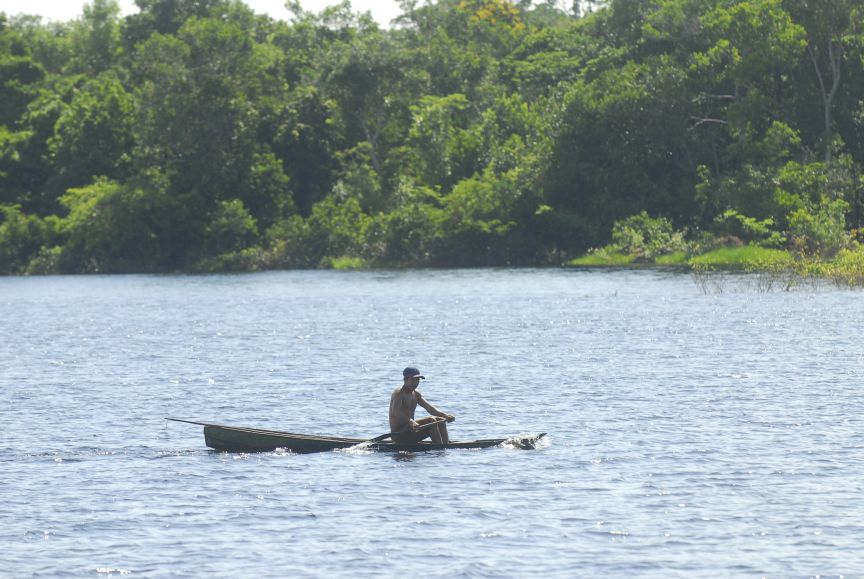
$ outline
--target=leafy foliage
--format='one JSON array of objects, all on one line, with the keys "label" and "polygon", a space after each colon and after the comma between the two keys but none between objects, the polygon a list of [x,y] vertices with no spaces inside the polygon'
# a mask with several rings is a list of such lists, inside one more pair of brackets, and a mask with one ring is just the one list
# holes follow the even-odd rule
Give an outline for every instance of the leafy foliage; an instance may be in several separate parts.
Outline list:
[{"label": "leafy foliage", "polygon": [[24,215],[18,206],[6,206],[0,205],[0,274],[14,274],[23,272],[30,258],[40,250],[42,246],[50,242],[52,237],[50,224],[32,215]]},{"label": "leafy foliage", "polygon": [[29,16],[0,16],[0,273],[253,270],[286,267],[446,266],[556,264],[596,247],[581,263],[681,263],[711,249],[781,264],[780,255],[853,267],[859,253],[853,233],[864,227],[864,57],[864,0],[683,0],[580,2],[485,0],[404,1],[397,24],[385,30],[345,2],[314,14],[289,1],[289,23],[257,15],[240,0],[135,0],[140,13],[121,18],[116,0],[91,0],[76,21],[50,24]]},{"label": "leafy foliage", "polygon": [[805,254],[832,257],[840,251],[849,245],[850,238],[845,229],[845,214],[848,209],[848,204],[844,201],[839,199],[820,204],[812,211],[805,208],[795,210],[789,217],[789,231],[794,247]]},{"label": "leafy foliage", "polygon": [[651,218],[645,211],[618,222],[613,225],[612,235],[613,243],[622,252],[643,260],[652,259],[659,255],[686,250],[686,243],[682,232],[674,230],[670,221],[664,218]]}]

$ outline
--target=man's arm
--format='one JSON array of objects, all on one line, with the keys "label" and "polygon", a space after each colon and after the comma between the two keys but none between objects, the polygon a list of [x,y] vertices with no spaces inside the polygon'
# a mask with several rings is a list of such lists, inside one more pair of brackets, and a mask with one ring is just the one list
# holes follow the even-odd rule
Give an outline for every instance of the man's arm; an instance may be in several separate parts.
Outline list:
[{"label": "man's arm", "polygon": [[418,403],[431,415],[440,417],[445,418],[448,422],[452,422],[455,420],[455,416],[442,411],[438,409],[430,403],[425,400],[419,392],[416,392],[418,399]]}]

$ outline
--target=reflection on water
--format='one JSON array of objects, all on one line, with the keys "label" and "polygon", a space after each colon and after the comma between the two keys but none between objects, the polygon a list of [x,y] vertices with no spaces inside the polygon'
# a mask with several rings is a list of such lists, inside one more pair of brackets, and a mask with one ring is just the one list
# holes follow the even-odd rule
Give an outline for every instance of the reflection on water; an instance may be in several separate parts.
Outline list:
[{"label": "reflection on water", "polygon": [[[704,292],[689,274],[649,271],[462,270],[390,272],[290,272],[227,276],[109,276],[0,278],[2,409],[0,432],[2,543],[0,569],[14,577],[106,574],[154,577],[402,576],[409,567],[434,576],[855,576],[864,566],[859,508],[864,477],[861,381],[864,365],[861,293],[822,287],[790,292],[764,291],[748,277],[726,277],[722,291]],[[164,422],[165,415],[293,432],[369,438],[386,431],[388,397],[407,365],[419,366],[428,379],[420,389],[433,404],[458,416],[450,435],[458,441],[549,432],[536,452],[504,448],[406,453],[352,452],[233,454],[206,450],[200,427]]]},{"label": "reflection on water", "polygon": [[[401,451],[392,453],[394,461],[399,462],[410,462],[415,460],[417,453],[410,452],[404,451]],[[429,451],[433,453],[443,454],[443,451]]]}]

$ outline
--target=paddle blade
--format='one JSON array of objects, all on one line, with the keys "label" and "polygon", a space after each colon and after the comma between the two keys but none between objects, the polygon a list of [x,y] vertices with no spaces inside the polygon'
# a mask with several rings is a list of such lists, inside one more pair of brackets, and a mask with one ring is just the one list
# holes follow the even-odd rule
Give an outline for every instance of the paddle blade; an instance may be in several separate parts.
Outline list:
[{"label": "paddle blade", "polygon": [[361,453],[370,452],[369,447],[376,443],[384,440],[395,434],[391,432],[377,436],[377,437],[366,440],[347,448],[337,449],[341,452],[354,453]]}]

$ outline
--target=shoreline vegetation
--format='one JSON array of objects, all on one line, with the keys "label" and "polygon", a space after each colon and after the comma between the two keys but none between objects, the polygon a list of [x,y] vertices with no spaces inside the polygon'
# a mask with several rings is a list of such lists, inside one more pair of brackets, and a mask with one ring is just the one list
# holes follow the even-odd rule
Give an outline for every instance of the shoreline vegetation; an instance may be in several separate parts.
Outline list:
[{"label": "shoreline vegetation", "polygon": [[678,253],[659,256],[654,261],[644,261],[633,255],[597,252],[567,261],[563,267],[578,268],[616,268],[665,267],[689,271],[697,275],[736,272],[759,274],[771,280],[761,282],[766,288],[779,287],[787,290],[804,284],[808,281],[827,281],[839,287],[864,288],[864,247],[845,249],[829,260],[820,260],[798,256],[786,250],[766,249],[755,245],[748,246],[719,248],[703,254],[690,256],[684,253]]},{"label": "shoreline vegetation", "polygon": [[794,249],[776,247],[782,240],[775,237],[766,240],[745,242],[736,236],[710,237],[687,241],[685,232],[674,232],[668,220],[651,218],[643,213],[622,222],[616,222],[613,231],[613,244],[590,250],[586,255],[568,260],[564,265],[568,267],[673,267],[688,270],[696,274],[706,274],[714,272],[742,272],[762,274],[780,285],[789,289],[807,280],[826,280],[838,286],[864,287],[864,246],[849,233],[838,231],[839,238],[832,245],[833,251],[820,254],[808,253],[801,243],[793,244]]},{"label": "shoreline vegetation", "polygon": [[139,12],[122,17],[117,0],[90,0],[72,22],[44,22],[38,16],[0,14],[0,275],[213,272],[313,269],[563,266],[572,267],[682,267],[698,273],[731,269],[864,287],[864,0],[671,0],[644,2],[632,0],[432,0],[400,2],[403,13],[386,29],[346,1],[314,14],[291,0],[286,21],[257,14],[241,0],[136,0]]}]

